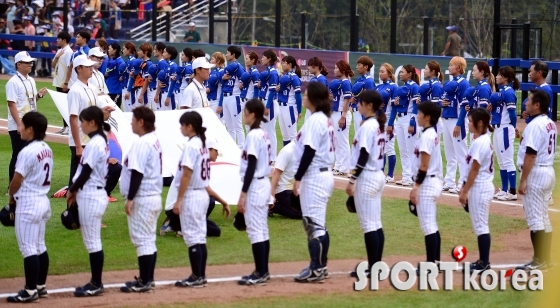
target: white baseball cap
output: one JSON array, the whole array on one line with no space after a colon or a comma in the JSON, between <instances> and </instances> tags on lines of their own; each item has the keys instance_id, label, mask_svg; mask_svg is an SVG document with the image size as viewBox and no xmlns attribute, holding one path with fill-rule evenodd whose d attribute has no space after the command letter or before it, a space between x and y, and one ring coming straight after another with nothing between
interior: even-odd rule
<instances>
[{"instance_id":1,"label":"white baseball cap","mask_svg":"<svg viewBox=\"0 0 560 308\"><path fill-rule=\"evenodd\" d=\"M104 54L100 47L93 47L95 48L91 48L88 53L88 56L103 57L104 57Z\"/></svg>"},{"instance_id":2,"label":"white baseball cap","mask_svg":"<svg viewBox=\"0 0 560 308\"><path fill-rule=\"evenodd\" d=\"M192 27L197 25L193 22L191 22L187 25L190 26Z\"/></svg>"},{"instance_id":3,"label":"white baseball cap","mask_svg":"<svg viewBox=\"0 0 560 308\"><path fill-rule=\"evenodd\" d=\"M32 58L27 51L21 51L15 55L15 63L22 62L32 62L36 61L36 58Z\"/></svg>"},{"instance_id":4,"label":"white baseball cap","mask_svg":"<svg viewBox=\"0 0 560 308\"><path fill-rule=\"evenodd\" d=\"M14 0L8 0L7 3L10 4L14 4L17 2Z\"/></svg>"},{"instance_id":5,"label":"white baseball cap","mask_svg":"<svg viewBox=\"0 0 560 308\"><path fill-rule=\"evenodd\" d=\"M206 141L206 147L209 149L213 149L219 152L220 152L219 146L218 142L216 138L208 138Z\"/></svg>"},{"instance_id":6,"label":"white baseball cap","mask_svg":"<svg viewBox=\"0 0 560 308\"><path fill-rule=\"evenodd\" d=\"M215 65L208 62L205 57L199 57L194 60L192 64L192 69L194 70L198 68L202 68L209 69L215 67Z\"/></svg>"},{"instance_id":7,"label":"white baseball cap","mask_svg":"<svg viewBox=\"0 0 560 308\"><path fill-rule=\"evenodd\" d=\"M88 67L93 66L98 63L88 59L89 58L85 55L78 55L73 61L73 67L75 68L79 66L84 66Z\"/></svg>"}]
</instances>

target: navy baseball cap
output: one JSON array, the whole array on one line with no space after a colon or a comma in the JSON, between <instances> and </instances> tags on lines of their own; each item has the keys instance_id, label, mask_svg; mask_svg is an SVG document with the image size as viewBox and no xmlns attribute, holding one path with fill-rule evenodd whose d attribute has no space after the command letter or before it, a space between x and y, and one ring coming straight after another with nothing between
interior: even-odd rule
<instances>
[{"instance_id":1,"label":"navy baseball cap","mask_svg":"<svg viewBox=\"0 0 560 308\"><path fill-rule=\"evenodd\" d=\"M457 27L454 25L446 27L447 30L452 31L457 31Z\"/></svg>"}]
</instances>

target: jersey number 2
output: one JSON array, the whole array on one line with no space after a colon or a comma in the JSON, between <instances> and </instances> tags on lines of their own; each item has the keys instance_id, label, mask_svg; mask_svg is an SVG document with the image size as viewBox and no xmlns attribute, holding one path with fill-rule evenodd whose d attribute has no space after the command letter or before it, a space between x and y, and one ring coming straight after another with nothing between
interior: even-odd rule
<instances>
[{"instance_id":1,"label":"jersey number 2","mask_svg":"<svg viewBox=\"0 0 560 308\"><path fill-rule=\"evenodd\" d=\"M201 162L201 176L202 180L209 180L210 178L210 160L208 159L203 159Z\"/></svg>"},{"instance_id":2,"label":"jersey number 2","mask_svg":"<svg viewBox=\"0 0 560 308\"><path fill-rule=\"evenodd\" d=\"M47 163L46 163L43 168L46 173L44 182L43 182L42 186L48 186L52 183L49 181L50 171L50 165Z\"/></svg>"}]
</instances>

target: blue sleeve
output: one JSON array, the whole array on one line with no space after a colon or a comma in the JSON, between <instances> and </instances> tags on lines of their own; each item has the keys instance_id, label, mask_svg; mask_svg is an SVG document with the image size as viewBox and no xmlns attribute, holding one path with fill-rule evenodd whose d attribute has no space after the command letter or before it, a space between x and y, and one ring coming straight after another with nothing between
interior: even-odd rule
<instances>
[{"instance_id":1,"label":"blue sleeve","mask_svg":"<svg viewBox=\"0 0 560 308\"><path fill-rule=\"evenodd\" d=\"M410 119L409 126L411 126L415 127L416 125L416 118L415 116L411 116Z\"/></svg>"},{"instance_id":2,"label":"blue sleeve","mask_svg":"<svg viewBox=\"0 0 560 308\"><path fill-rule=\"evenodd\" d=\"M99 69L100 72L104 75L107 69L108 65L108 60L109 59L105 58L101 65Z\"/></svg>"},{"instance_id":3,"label":"blue sleeve","mask_svg":"<svg viewBox=\"0 0 560 308\"><path fill-rule=\"evenodd\" d=\"M511 124L515 129L517 120L517 115L515 109L508 109L508 113L510 118Z\"/></svg>"},{"instance_id":4,"label":"blue sleeve","mask_svg":"<svg viewBox=\"0 0 560 308\"><path fill-rule=\"evenodd\" d=\"M298 113L299 114L301 114L302 108L302 96L301 92L296 92L295 95L296 105Z\"/></svg>"},{"instance_id":5,"label":"blue sleeve","mask_svg":"<svg viewBox=\"0 0 560 308\"><path fill-rule=\"evenodd\" d=\"M221 107L223 106L223 96L224 98L223 93L225 92L221 91L221 96L220 94L219 102L218 106Z\"/></svg>"},{"instance_id":6,"label":"blue sleeve","mask_svg":"<svg viewBox=\"0 0 560 308\"><path fill-rule=\"evenodd\" d=\"M352 98L352 87L349 81L346 81L342 82L342 94L344 99L348 99Z\"/></svg>"},{"instance_id":7,"label":"blue sleeve","mask_svg":"<svg viewBox=\"0 0 560 308\"><path fill-rule=\"evenodd\" d=\"M374 78L366 78L366 79L364 83L364 88L367 90L375 90L375 83L373 79Z\"/></svg>"},{"instance_id":8,"label":"blue sleeve","mask_svg":"<svg viewBox=\"0 0 560 308\"><path fill-rule=\"evenodd\" d=\"M460 107L459 115L458 120L456 126L462 127L463 125L464 127L464 123L466 116L467 113L465 107L467 106L463 104Z\"/></svg>"},{"instance_id":9,"label":"blue sleeve","mask_svg":"<svg viewBox=\"0 0 560 308\"><path fill-rule=\"evenodd\" d=\"M278 85L279 79L278 75L275 71L275 73L271 73L268 81L269 91L273 91L276 92L276 85Z\"/></svg>"},{"instance_id":10,"label":"blue sleeve","mask_svg":"<svg viewBox=\"0 0 560 308\"><path fill-rule=\"evenodd\" d=\"M490 97L492 93L490 87L482 87L479 89L478 96L479 107L485 108L488 106Z\"/></svg>"},{"instance_id":11,"label":"blue sleeve","mask_svg":"<svg viewBox=\"0 0 560 308\"><path fill-rule=\"evenodd\" d=\"M441 98L443 94L443 87L438 84L437 85L432 87L432 100L433 102L437 102L440 107L441 107Z\"/></svg>"},{"instance_id":12,"label":"blue sleeve","mask_svg":"<svg viewBox=\"0 0 560 308\"><path fill-rule=\"evenodd\" d=\"M300 92L301 94L301 83L302 85L300 78L296 75L295 74L292 78L291 85L294 90L296 93Z\"/></svg>"},{"instance_id":13,"label":"blue sleeve","mask_svg":"<svg viewBox=\"0 0 560 308\"><path fill-rule=\"evenodd\" d=\"M272 107L273 102L276 92L271 90L268 95L266 106L267 109L271 109Z\"/></svg>"},{"instance_id":14,"label":"blue sleeve","mask_svg":"<svg viewBox=\"0 0 560 308\"><path fill-rule=\"evenodd\" d=\"M128 81L127 90L128 92L132 92L132 90L134 83L134 77L129 76Z\"/></svg>"},{"instance_id":15,"label":"blue sleeve","mask_svg":"<svg viewBox=\"0 0 560 308\"><path fill-rule=\"evenodd\" d=\"M465 80L465 81L461 82L459 86L459 90L457 94L457 102L460 104L465 96L467 89L470 88L470 84ZM466 113L465 105L460 105L459 117L458 116L457 126L458 126L462 127L464 124Z\"/></svg>"},{"instance_id":16,"label":"blue sleeve","mask_svg":"<svg viewBox=\"0 0 560 308\"><path fill-rule=\"evenodd\" d=\"M391 102L392 105L391 112L388 123L388 126L394 126L394 122L396 118L397 111L395 107L393 102Z\"/></svg>"},{"instance_id":17,"label":"blue sleeve","mask_svg":"<svg viewBox=\"0 0 560 308\"><path fill-rule=\"evenodd\" d=\"M231 63L226 67L225 72L225 73L231 76L235 76L238 67L235 63Z\"/></svg>"},{"instance_id":18,"label":"blue sleeve","mask_svg":"<svg viewBox=\"0 0 560 308\"><path fill-rule=\"evenodd\" d=\"M168 93L167 97L171 98L171 100L174 96L174 93L176 82L171 81L171 78L168 86Z\"/></svg>"},{"instance_id":19,"label":"blue sleeve","mask_svg":"<svg viewBox=\"0 0 560 308\"><path fill-rule=\"evenodd\" d=\"M521 105L521 111L524 112L526 111L526 106L528 99L528 98L524 100Z\"/></svg>"},{"instance_id":20,"label":"blue sleeve","mask_svg":"<svg viewBox=\"0 0 560 308\"><path fill-rule=\"evenodd\" d=\"M328 82L327 78L323 76L324 77L319 80L328 88L329 84L328 86Z\"/></svg>"},{"instance_id":21,"label":"blue sleeve","mask_svg":"<svg viewBox=\"0 0 560 308\"><path fill-rule=\"evenodd\" d=\"M247 73L244 73L241 77L240 79L243 84L244 88L247 88L249 83L250 83L251 79L251 75Z\"/></svg>"}]
</instances>

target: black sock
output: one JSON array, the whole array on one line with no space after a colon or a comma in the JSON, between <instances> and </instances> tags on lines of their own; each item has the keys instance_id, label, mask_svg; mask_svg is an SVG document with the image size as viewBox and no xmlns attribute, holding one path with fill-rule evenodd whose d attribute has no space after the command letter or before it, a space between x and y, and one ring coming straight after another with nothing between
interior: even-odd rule
<instances>
[{"instance_id":1,"label":"black sock","mask_svg":"<svg viewBox=\"0 0 560 308\"><path fill-rule=\"evenodd\" d=\"M102 286L102 275L104 259L104 254L103 250L93 253L89 253L91 273L92 275L91 281L94 285L98 287Z\"/></svg>"},{"instance_id":2,"label":"black sock","mask_svg":"<svg viewBox=\"0 0 560 308\"><path fill-rule=\"evenodd\" d=\"M256 270L260 277L266 273L266 267L265 263L266 259L265 253L266 255L266 241L262 241L264 242L260 242L252 244L252 251L253 253Z\"/></svg>"},{"instance_id":3,"label":"black sock","mask_svg":"<svg viewBox=\"0 0 560 308\"><path fill-rule=\"evenodd\" d=\"M201 277L201 273L202 255L202 249L201 249L199 244L191 246L188 250L189 252L189 259L191 264L192 274L197 278Z\"/></svg>"},{"instance_id":4,"label":"black sock","mask_svg":"<svg viewBox=\"0 0 560 308\"><path fill-rule=\"evenodd\" d=\"M320 239L322 246L321 265L322 267L326 267L327 265L328 258L328 254L330 243L330 237L328 231L326 231L325 235L323 235Z\"/></svg>"},{"instance_id":5,"label":"black sock","mask_svg":"<svg viewBox=\"0 0 560 308\"><path fill-rule=\"evenodd\" d=\"M537 250L537 237L535 231L530 230L530 234L531 242L533 247L534 253L534 257L537 257L538 254L536 248Z\"/></svg>"},{"instance_id":6,"label":"black sock","mask_svg":"<svg viewBox=\"0 0 560 308\"><path fill-rule=\"evenodd\" d=\"M378 252L379 242L378 235L377 231L372 231L364 234L364 238L368 260L368 264L369 262L368 268L370 268L377 262Z\"/></svg>"},{"instance_id":7,"label":"black sock","mask_svg":"<svg viewBox=\"0 0 560 308\"><path fill-rule=\"evenodd\" d=\"M544 255L543 247L545 234L544 230L539 230L537 231L532 231L532 235L534 238L533 246L535 259L536 258L539 262L543 262L544 258L543 253Z\"/></svg>"},{"instance_id":8,"label":"black sock","mask_svg":"<svg viewBox=\"0 0 560 308\"><path fill-rule=\"evenodd\" d=\"M378 236L378 255L376 261L381 261L384 247L384 243L385 239L383 229L381 228L376 231Z\"/></svg>"},{"instance_id":9,"label":"black sock","mask_svg":"<svg viewBox=\"0 0 560 308\"><path fill-rule=\"evenodd\" d=\"M551 251L552 233L553 232L546 232L544 233L543 246L543 261L548 262L550 262Z\"/></svg>"},{"instance_id":10,"label":"black sock","mask_svg":"<svg viewBox=\"0 0 560 308\"><path fill-rule=\"evenodd\" d=\"M322 250L322 243L320 238L311 238L313 239L308 239L308 249L310 256L311 261L309 266L310 270L315 270L321 268L322 268L321 262Z\"/></svg>"},{"instance_id":11,"label":"black sock","mask_svg":"<svg viewBox=\"0 0 560 308\"><path fill-rule=\"evenodd\" d=\"M265 242L265 273L268 273L269 271L269 263L270 245L270 241L268 240L266 241Z\"/></svg>"},{"instance_id":12,"label":"black sock","mask_svg":"<svg viewBox=\"0 0 560 308\"><path fill-rule=\"evenodd\" d=\"M438 245L437 236L436 232L425 236L425 240L426 254L427 262L434 262L436 261L437 243Z\"/></svg>"},{"instance_id":13,"label":"black sock","mask_svg":"<svg viewBox=\"0 0 560 308\"><path fill-rule=\"evenodd\" d=\"M39 262L39 272L37 284L40 285L45 285L46 283L48 273L49 265L49 257L47 251L45 251L45 252L38 256Z\"/></svg>"},{"instance_id":14,"label":"black sock","mask_svg":"<svg viewBox=\"0 0 560 308\"><path fill-rule=\"evenodd\" d=\"M440 261L441 259L441 237L439 231L439 229L436 233L437 239L437 246L435 258L436 261Z\"/></svg>"},{"instance_id":15,"label":"black sock","mask_svg":"<svg viewBox=\"0 0 560 308\"><path fill-rule=\"evenodd\" d=\"M478 236L478 240L479 258L482 263L486 266L489 262L490 249L491 245L491 237L489 233L485 234L483 234Z\"/></svg>"},{"instance_id":16,"label":"black sock","mask_svg":"<svg viewBox=\"0 0 560 308\"><path fill-rule=\"evenodd\" d=\"M516 189L517 188L510 188L509 191L510 194L515 195L517 194Z\"/></svg>"},{"instance_id":17,"label":"black sock","mask_svg":"<svg viewBox=\"0 0 560 308\"><path fill-rule=\"evenodd\" d=\"M151 269L153 262L152 257L153 259L153 255L144 255L138 257L138 262L140 274L140 278L144 284L150 281L150 275Z\"/></svg>"},{"instance_id":18,"label":"black sock","mask_svg":"<svg viewBox=\"0 0 560 308\"><path fill-rule=\"evenodd\" d=\"M207 248L206 244L200 244L200 247L202 251L202 258L201 271L201 275L203 278L206 277L206 271L207 257L208 255Z\"/></svg>"},{"instance_id":19,"label":"black sock","mask_svg":"<svg viewBox=\"0 0 560 308\"><path fill-rule=\"evenodd\" d=\"M26 286L25 288L28 290L36 290L37 286L38 278L40 267L39 257L37 255L34 255L24 258L24 266Z\"/></svg>"},{"instance_id":20,"label":"black sock","mask_svg":"<svg viewBox=\"0 0 560 308\"><path fill-rule=\"evenodd\" d=\"M157 259L157 252L158 251L154 252L152 259L152 263L150 272L149 279L150 281L154 281L154 275Z\"/></svg>"}]
</instances>

